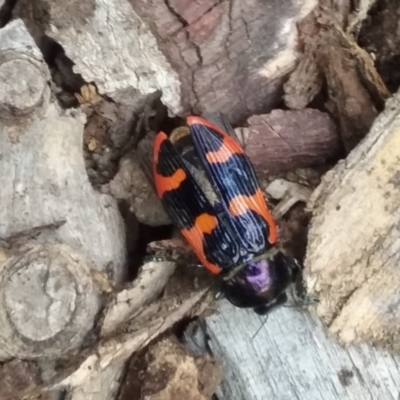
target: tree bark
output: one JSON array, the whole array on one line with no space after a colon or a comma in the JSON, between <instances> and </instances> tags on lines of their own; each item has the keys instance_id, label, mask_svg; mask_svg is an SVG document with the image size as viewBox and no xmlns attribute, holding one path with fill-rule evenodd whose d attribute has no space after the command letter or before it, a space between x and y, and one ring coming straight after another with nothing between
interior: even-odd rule
<instances>
[{"instance_id":1,"label":"tree bark","mask_svg":"<svg viewBox=\"0 0 400 400\"><path fill-rule=\"evenodd\" d=\"M243 121L248 115L270 111L279 100L284 80L295 66L297 37L296 22L304 17L316 3L310 0L293 0L289 2L260 2L256 0L236 0L192 2L181 0L128 1L90 0L69 2L67 7L62 0L37 2L21 1L17 13L38 37L45 33L61 44L67 55L74 63L74 71L82 75L86 82L96 82L100 92L112 98L127 88L135 88L137 98L161 89L163 101L174 114L181 114L193 110L197 112L210 111L220 111L226 114L233 123ZM133 96L124 94L121 103L131 101Z\"/></svg>"}]
</instances>

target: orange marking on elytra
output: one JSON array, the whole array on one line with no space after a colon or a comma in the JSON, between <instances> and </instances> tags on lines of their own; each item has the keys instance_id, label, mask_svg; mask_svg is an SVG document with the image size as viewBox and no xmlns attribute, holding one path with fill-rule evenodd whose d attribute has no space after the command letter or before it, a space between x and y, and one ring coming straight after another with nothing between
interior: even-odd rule
<instances>
[{"instance_id":1,"label":"orange marking on elytra","mask_svg":"<svg viewBox=\"0 0 400 400\"><path fill-rule=\"evenodd\" d=\"M218 150L209 152L205 155L208 162L211 163L222 163L227 161L234 154L243 154L243 150L241 146L229 135L220 128L214 124L208 121L203 118L194 116L189 116L186 120L189 127L196 124L200 124L205 126L219 133L223 140L222 147Z\"/></svg>"},{"instance_id":2,"label":"orange marking on elytra","mask_svg":"<svg viewBox=\"0 0 400 400\"><path fill-rule=\"evenodd\" d=\"M228 136L226 132L224 132L221 128L207 120L201 117L197 116L189 116L186 118L186 122L189 127L192 125L196 124L200 124L205 126L218 132L223 136Z\"/></svg>"},{"instance_id":3,"label":"orange marking on elytra","mask_svg":"<svg viewBox=\"0 0 400 400\"><path fill-rule=\"evenodd\" d=\"M177 169L172 176L165 177L165 176L158 174L155 179L157 191L158 196L161 198L165 192L178 189L181 184L186 178L186 172L182 169Z\"/></svg>"},{"instance_id":4,"label":"orange marking on elytra","mask_svg":"<svg viewBox=\"0 0 400 400\"><path fill-rule=\"evenodd\" d=\"M203 244L204 234L209 234L215 229L218 224L217 218L215 216L205 213L204 213L196 218L194 226L190 229L183 229L181 232L192 248L202 264L214 274L219 274L221 270L218 266L214 264L207 260L204 253Z\"/></svg>"},{"instance_id":5,"label":"orange marking on elytra","mask_svg":"<svg viewBox=\"0 0 400 400\"><path fill-rule=\"evenodd\" d=\"M221 271L221 268L206 259L204 252L203 244L204 234L210 234L217 227L218 222L216 217L207 213L203 213L196 218L194 226L190 229L182 229L181 232L184 237L191 246L201 263L211 272L218 275ZM161 198L166 191L177 189L187 177L185 171L181 168L177 169L172 176L168 177L162 175L157 172L157 167L160 150L162 144L165 140L169 140L166 134L161 131L156 136L153 146L153 175L158 196Z\"/></svg>"},{"instance_id":6,"label":"orange marking on elytra","mask_svg":"<svg viewBox=\"0 0 400 400\"><path fill-rule=\"evenodd\" d=\"M203 233L211 234L210 233L217 227L218 223L217 219L215 216L205 213L204 213L197 217L195 221L195 225L200 228Z\"/></svg>"},{"instance_id":7,"label":"orange marking on elytra","mask_svg":"<svg viewBox=\"0 0 400 400\"><path fill-rule=\"evenodd\" d=\"M226 149L227 148L222 147L222 148L216 151L206 153L206 158L208 162L212 164L217 163L223 163L227 161L234 154L241 154L242 152L233 153L233 152Z\"/></svg>"},{"instance_id":8,"label":"orange marking on elytra","mask_svg":"<svg viewBox=\"0 0 400 400\"><path fill-rule=\"evenodd\" d=\"M160 149L163 142L169 139L164 132L159 132L156 137L154 142L153 149L153 172L154 180L158 196L161 198L165 192L177 189L186 178L186 174L184 170L180 168L176 169L176 170L172 176L163 176L157 172L157 166Z\"/></svg>"},{"instance_id":9,"label":"orange marking on elytra","mask_svg":"<svg viewBox=\"0 0 400 400\"><path fill-rule=\"evenodd\" d=\"M158 161L158 157L160 150L161 144L166 140L168 140L168 138L166 134L164 132L160 131L156 136L154 141L153 148L153 165L155 169Z\"/></svg>"},{"instance_id":10,"label":"orange marking on elytra","mask_svg":"<svg viewBox=\"0 0 400 400\"><path fill-rule=\"evenodd\" d=\"M259 188L253 196L249 196L239 195L232 199L229 204L229 212L234 216L238 216L243 214L250 209L258 214L264 218L267 222L269 227L269 231L268 240L270 244L274 244L277 239L276 228L276 224L266 205L265 200L260 189Z\"/></svg>"}]
</instances>

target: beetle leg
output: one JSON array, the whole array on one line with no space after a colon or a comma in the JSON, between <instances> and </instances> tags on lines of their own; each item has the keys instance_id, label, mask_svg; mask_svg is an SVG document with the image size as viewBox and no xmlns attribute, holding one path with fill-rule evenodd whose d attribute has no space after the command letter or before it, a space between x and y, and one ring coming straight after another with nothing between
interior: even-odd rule
<instances>
[{"instance_id":1,"label":"beetle leg","mask_svg":"<svg viewBox=\"0 0 400 400\"><path fill-rule=\"evenodd\" d=\"M269 313L274 309L282 305L286 302L288 298L286 293L284 292L277 297L275 301L271 304L266 305L257 307L253 309L256 314L261 315L265 315Z\"/></svg>"}]
</instances>

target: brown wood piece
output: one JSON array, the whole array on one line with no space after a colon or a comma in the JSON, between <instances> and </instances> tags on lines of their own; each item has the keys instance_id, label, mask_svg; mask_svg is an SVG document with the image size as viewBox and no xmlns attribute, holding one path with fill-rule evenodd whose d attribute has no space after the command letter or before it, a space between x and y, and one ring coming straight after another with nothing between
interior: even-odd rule
<instances>
[{"instance_id":1,"label":"brown wood piece","mask_svg":"<svg viewBox=\"0 0 400 400\"><path fill-rule=\"evenodd\" d=\"M265 115L254 115L248 119L248 127L235 129L244 142L246 151L258 173L273 172L287 170L321 164L330 159L337 157L340 153L340 141L335 124L328 114L312 109L292 111L275 110Z\"/></svg>"}]
</instances>

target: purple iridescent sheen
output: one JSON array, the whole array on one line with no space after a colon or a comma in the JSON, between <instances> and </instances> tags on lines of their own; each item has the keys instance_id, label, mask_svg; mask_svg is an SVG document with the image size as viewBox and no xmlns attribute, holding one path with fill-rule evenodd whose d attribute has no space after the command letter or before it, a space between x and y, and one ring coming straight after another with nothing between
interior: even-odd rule
<instances>
[{"instance_id":1,"label":"purple iridescent sheen","mask_svg":"<svg viewBox=\"0 0 400 400\"><path fill-rule=\"evenodd\" d=\"M244 277L247 282L258 292L268 290L273 284L273 279L271 275L271 269L268 260L262 260L247 264L244 273Z\"/></svg>"}]
</instances>

